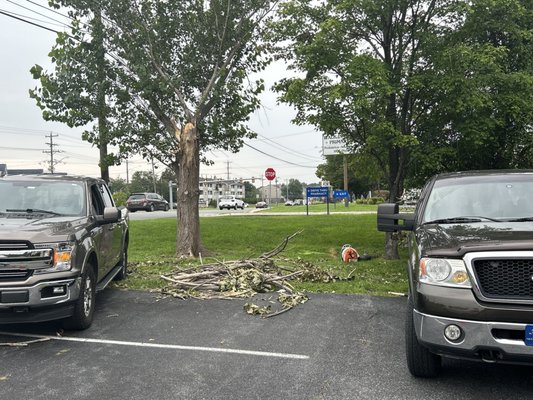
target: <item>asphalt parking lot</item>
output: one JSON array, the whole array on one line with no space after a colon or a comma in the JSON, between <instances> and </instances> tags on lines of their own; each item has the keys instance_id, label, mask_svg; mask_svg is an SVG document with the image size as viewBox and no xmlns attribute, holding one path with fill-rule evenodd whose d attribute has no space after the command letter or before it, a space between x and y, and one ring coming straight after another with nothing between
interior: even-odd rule
<instances>
[{"instance_id":1,"label":"asphalt parking lot","mask_svg":"<svg viewBox=\"0 0 533 400\"><path fill-rule=\"evenodd\" d=\"M267 319L247 315L242 308L246 300L197 300L161 299L152 293L112 290L106 290L98 296L96 318L91 328L82 332L68 331L57 337L59 325L55 323L0 327L3 332L0 336L0 399L344 399L530 399L533 388L533 368L447 361L442 376L434 380L421 380L410 377L404 362L403 331L405 299L347 295L312 294L310 301L287 313ZM37 341L22 347L11 344L30 340Z\"/></svg>"}]
</instances>

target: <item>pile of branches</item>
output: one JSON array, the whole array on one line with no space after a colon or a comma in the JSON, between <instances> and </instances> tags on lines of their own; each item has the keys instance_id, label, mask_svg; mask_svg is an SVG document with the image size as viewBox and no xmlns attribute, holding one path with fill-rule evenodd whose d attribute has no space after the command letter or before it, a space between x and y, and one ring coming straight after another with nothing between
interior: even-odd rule
<instances>
[{"instance_id":1,"label":"pile of branches","mask_svg":"<svg viewBox=\"0 0 533 400\"><path fill-rule=\"evenodd\" d=\"M255 258L242 260L225 262L219 261L184 270L178 270L160 277L169 283L162 291L163 294L181 298L192 298L248 298L260 293L278 292L277 303L268 299L269 304L262 306L248 302L244 306L247 313L267 317L278 315L306 302L308 298L305 294L296 290L288 281L312 276L323 281L330 281L333 277L327 273L309 265L296 271L276 265L273 258L284 250L290 240L301 232L297 232L287 238L274 249ZM279 307L276 311L272 309L275 304Z\"/></svg>"}]
</instances>

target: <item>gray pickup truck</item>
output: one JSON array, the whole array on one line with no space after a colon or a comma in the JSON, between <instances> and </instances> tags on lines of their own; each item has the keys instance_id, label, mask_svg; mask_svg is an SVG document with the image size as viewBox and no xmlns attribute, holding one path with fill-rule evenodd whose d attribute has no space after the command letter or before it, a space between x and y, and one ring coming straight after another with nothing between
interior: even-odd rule
<instances>
[{"instance_id":1,"label":"gray pickup truck","mask_svg":"<svg viewBox=\"0 0 533 400\"><path fill-rule=\"evenodd\" d=\"M96 292L103 289L113 279L122 279L126 276L128 242L129 238L127 210L116 208L110 192L104 180L83 177L48 175L15 175L0 178L0 324L43 321L63 319L65 327L71 329L85 329L91 325L94 312Z\"/></svg>"},{"instance_id":2,"label":"gray pickup truck","mask_svg":"<svg viewBox=\"0 0 533 400\"><path fill-rule=\"evenodd\" d=\"M408 369L416 377L435 377L440 373L442 356L491 362L533 364L533 171L481 171L438 175L428 182L422 192L414 213L399 213L398 204L383 204L378 207L378 229L387 232L409 231L408 275L409 279L408 308L406 322L406 348Z\"/></svg>"}]
</instances>

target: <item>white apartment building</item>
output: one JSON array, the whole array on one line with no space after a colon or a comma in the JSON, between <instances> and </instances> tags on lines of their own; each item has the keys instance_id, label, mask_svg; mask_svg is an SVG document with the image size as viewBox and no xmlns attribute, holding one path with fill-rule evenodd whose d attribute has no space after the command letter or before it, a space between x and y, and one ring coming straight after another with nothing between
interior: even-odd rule
<instances>
[{"instance_id":1,"label":"white apartment building","mask_svg":"<svg viewBox=\"0 0 533 400\"><path fill-rule=\"evenodd\" d=\"M232 195L240 199L244 199L245 195L245 190L244 183L239 180L216 179L218 178L200 178L199 187L200 192L199 199L200 203L208 204L212 200L218 201L218 196L228 195Z\"/></svg>"}]
</instances>

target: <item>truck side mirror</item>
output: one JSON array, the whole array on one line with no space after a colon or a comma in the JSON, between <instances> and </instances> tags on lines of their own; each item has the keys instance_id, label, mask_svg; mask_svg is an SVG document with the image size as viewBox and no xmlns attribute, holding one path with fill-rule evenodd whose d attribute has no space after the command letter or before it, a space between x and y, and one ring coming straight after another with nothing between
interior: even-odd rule
<instances>
[{"instance_id":1,"label":"truck side mirror","mask_svg":"<svg viewBox=\"0 0 533 400\"><path fill-rule=\"evenodd\" d=\"M120 220L121 216L121 211L119 208L115 207L105 207L104 210L103 219L102 223L110 223L117 222Z\"/></svg>"},{"instance_id":2,"label":"truck side mirror","mask_svg":"<svg viewBox=\"0 0 533 400\"><path fill-rule=\"evenodd\" d=\"M399 213L399 204L391 203L378 204L377 223L378 231L389 232L395 232L403 230L413 230L414 224L414 214L408 213ZM401 224L398 222L402 221Z\"/></svg>"}]
</instances>

